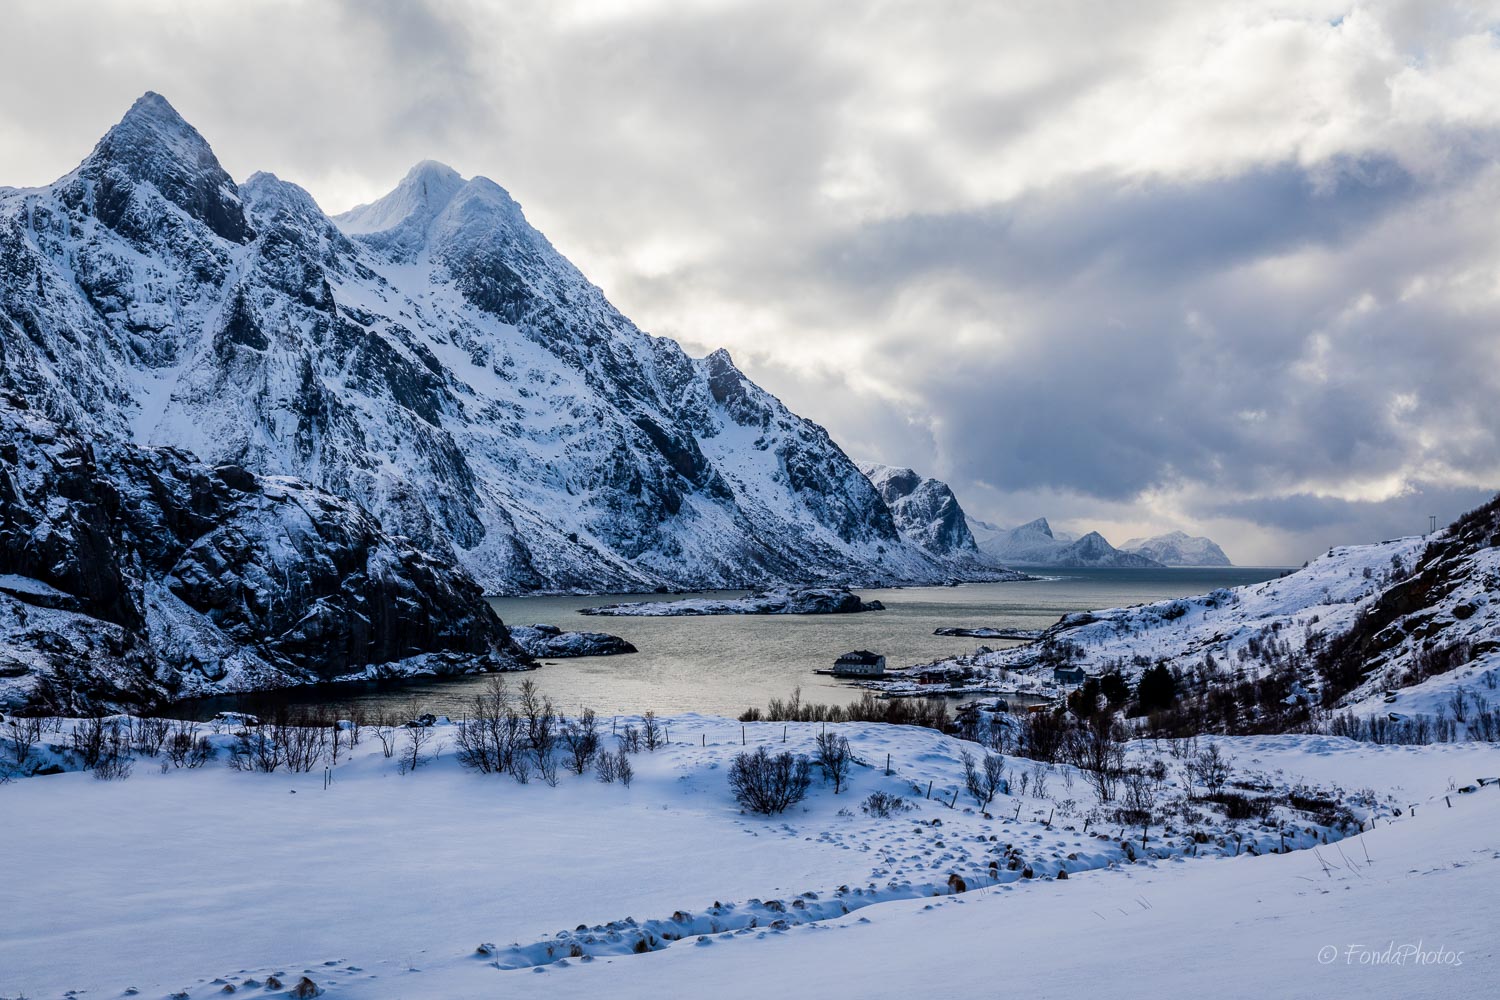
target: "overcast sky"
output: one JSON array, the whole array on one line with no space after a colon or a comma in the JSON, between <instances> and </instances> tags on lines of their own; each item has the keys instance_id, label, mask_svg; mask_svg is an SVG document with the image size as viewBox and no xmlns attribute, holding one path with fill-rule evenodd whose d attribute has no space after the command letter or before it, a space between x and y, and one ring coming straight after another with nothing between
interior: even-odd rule
<instances>
[{"instance_id":1,"label":"overcast sky","mask_svg":"<svg viewBox=\"0 0 1500 1000\"><path fill-rule=\"evenodd\" d=\"M1215 536L1238 563L1297 564L1327 545L1411 533L1481 502L1500 482L1500 5L1483 3L949 2L792 2L224 3L58 3L8 2L0 44L0 185L44 184L71 169L142 91L159 90L206 136L236 179L263 168L307 187L330 213L382 195L417 161L431 157L505 185L544 232L646 330L675 337L695 354L726 346L752 377L828 429L853 457L916 467L951 482L972 514L1010 525L1042 514L1070 530L1098 528L1113 540L1178 527Z\"/></svg>"}]
</instances>

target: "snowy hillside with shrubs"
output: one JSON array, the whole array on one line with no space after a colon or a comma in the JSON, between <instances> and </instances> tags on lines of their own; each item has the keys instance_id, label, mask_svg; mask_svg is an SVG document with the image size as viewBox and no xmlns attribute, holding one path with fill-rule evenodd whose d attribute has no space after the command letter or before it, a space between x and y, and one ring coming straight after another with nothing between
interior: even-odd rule
<instances>
[{"instance_id":1,"label":"snowy hillside with shrubs","mask_svg":"<svg viewBox=\"0 0 1500 1000\"><path fill-rule=\"evenodd\" d=\"M1051 747L1023 721L997 719L968 741L923 728L864 723L743 723L705 717L563 718L527 684L478 697L464 718L225 717L203 724L127 718L8 720L0 726L5 778L7 888L19 899L46 899L0 941L0 996L273 993L296 987L352 997L463 996L497 992L640 995L687 963L722 979L713 996L752 996L763 977L734 978L766 962L815 972L833 960L860 996L915 988L920 962L888 981L845 953L892 933L965 951L1063 907L1090 917L1095 935L1177 914L1260 920L1254 906L1226 912L1222 892L1253 884L1273 907L1323 905L1317 893L1464 861L1493 865L1468 847L1471 825L1500 816L1500 788L1475 783L1500 769L1492 746L1381 747L1324 737L1294 736ZM1470 929L1440 941L1471 956L1494 948L1479 930L1489 895L1470 896ZM111 857L108 867L22 865L20 846L40 844L57 857ZM1279 936L1274 920L1258 930L1314 967L1317 942ZM1033 993L1051 973L1018 965L1007 981ZM955 904L964 912L957 924L935 915ZM1427 899L1420 878L1407 899Z\"/></svg>"}]
</instances>

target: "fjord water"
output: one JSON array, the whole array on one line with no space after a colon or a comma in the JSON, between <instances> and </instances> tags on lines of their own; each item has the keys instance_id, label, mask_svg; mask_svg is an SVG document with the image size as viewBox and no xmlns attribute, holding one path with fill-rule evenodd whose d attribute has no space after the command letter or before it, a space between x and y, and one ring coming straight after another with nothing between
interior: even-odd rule
<instances>
[{"instance_id":1,"label":"fjord water","mask_svg":"<svg viewBox=\"0 0 1500 1000\"><path fill-rule=\"evenodd\" d=\"M1008 642L932 635L937 626L1045 628L1065 613L1122 606L1203 593L1218 588L1255 583L1279 575L1279 568L1032 570L1038 580L941 587L860 590L863 597L881 601L887 610L849 615L797 616L606 617L581 615L580 608L625 601L670 599L655 595L553 596L491 599L495 610L507 624L547 623L569 630L612 632L637 646L638 654L543 661L542 668L526 675L566 713L587 705L602 714L697 712L732 716L801 687L803 700L843 704L860 697L860 689L814 671L830 668L837 655L857 648L885 654L892 668L974 651L982 643L998 648ZM455 714L488 682L483 676L386 684L295 690L268 696L285 703L357 705L369 711L412 709ZM199 714L240 706L233 698L215 698L198 706ZM266 704L266 693L244 703Z\"/></svg>"}]
</instances>

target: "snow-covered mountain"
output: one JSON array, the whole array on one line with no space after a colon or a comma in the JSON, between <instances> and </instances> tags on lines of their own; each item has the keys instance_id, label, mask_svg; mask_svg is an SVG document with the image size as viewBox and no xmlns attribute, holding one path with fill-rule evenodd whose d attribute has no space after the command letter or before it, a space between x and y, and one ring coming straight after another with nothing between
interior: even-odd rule
<instances>
[{"instance_id":1,"label":"snow-covered mountain","mask_svg":"<svg viewBox=\"0 0 1500 1000\"><path fill-rule=\"evenodd\" d=\"M498 184L429 162L420 164L386 197L331 220L299 187L262 172L237 186L204 139L159 95L146 94L73 172L43 189L0 189L0 387L95 440L178 447L212 465L230 463L259 474L297 476L356 503L428 554L463 566L489 591L699 588L823 580L861 584L967 578L993 573L976 561L908 541L875 488L819 426L796 415L738 371L726 352L690 359L675 342L642 333L526 220L519 205Z\"/></svg>"},{"instance_id":2,"label":"snow-covered mountain","mask_svg":"<svg viewBox=\"0 0 1500 1000\"><path fill-rule=\"evenodd\" d=\"M508 669L519 665L505 629L473 580L386 533L357 505L292 478L256 476L237 466L203 466L175 449L112 445L96 450L86 440L10 400L0 399L0 708L28 705L66 711L145 705L169 699L360 676Z\"/></svg>"},{"instance_id":3,"label":"snow-covered mountain","mask_svg":"<svg viewBox=\"0 0 1500 1000\"><path fill-rule=\"evenodd\" d=\"M1212 540L1203 536L1190 536L1179 530L1148 538L1132 538L1120 547L1122 551L1133 552L1146 556L1166 566L1190 567L1209 566L1225 567L1233 565L1222 549Z\"/></svg>"},{"instance_id":4,"label":"snow-covered mountain","mask_svg":"<svg viewBox=\"0 0 1500 1000\"><path fill-rule=\"evenodd\" d=\"M944 482L920 475L910 468L901 468L868 462L861 467L891 511L898 529L907 540L940 557L978 559L982 557L966 516L951 488Z\"/></svg>"},{"instance_id":5,"label":"snow-covered mountain","mask_svg":"<svg viewBox=\"0 0 1500 1000\"><path fill-rule=\"evenodd\" d=\"M970 527L980 526L978 545L981 551L1001 563L1010 565L1067 568L1159 568L1161 564L1148 556L1116 549L1099 532L1090 532L1075 540L1068 536L1060 537L1053 532L1046 518L1042 517L1011 529L999 529L984 522L968 521Z\"/></svg>"}]
</instances>

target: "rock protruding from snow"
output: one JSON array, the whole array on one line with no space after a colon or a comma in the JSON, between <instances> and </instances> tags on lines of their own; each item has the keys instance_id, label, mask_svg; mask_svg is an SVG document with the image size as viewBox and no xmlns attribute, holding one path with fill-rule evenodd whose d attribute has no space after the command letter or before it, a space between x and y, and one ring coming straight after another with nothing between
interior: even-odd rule
<instances>
[{"instance_id":1,"label":"rock protruding from snow","mask_svg":"<svg viewBox=\"0 0 1500 1000\"><path fill-rule=\"evenodd\" d=\"M386 672L460 672L517 667L505 630L473 580L384 532L375 520L351 502L291 478L256 476L236 467L209 468L173 450L110 446L99 454L79 437L26 410L0 405L0 578L22 581L0 589L0 705L74 710L148 704L168 699L328 680L381 668Z\"/></svg>"},{"instance_id":2,"label":"rock protruding from snow","mask_svg":"<svg viewBox=\"0 0 1500 1000\"><path fill-rule=\"evenodd\" d=\"M863 601L858 594L842 588L804 588L756 593L738 599L716 599L692 598L678 601L626 603L579 609L585 615L647 617L725 615L800 615L841 614L885 610L879 601Z\"/></svg>"},{"instance_id":3,"label":"rock protruding from snow","mask_svg":"<svg viewBox=\"0 0 1500 1000\"><path fill-rule=\"evenodd\" d=\"M555 626L544 624L510 626L509 633L512 641L534 658L563 658L627 654L639 651L634 645L619 636L596 632L565 631Z\"/></svg>"},{"instance_id":4,"label":"rock protruding from snow","mask_svg":"<svg viewBox=\"0 0 1500 1000\"><path fill-rule=\"evenodd\" d=\"M1132 538L1119 548L1123 551L1135 553L1146 556L1166 566L1181 567L1198 567L1203 566L1226 567L1233 565L1222 549L1212 539L1202 536L1191 536L1181 531L1174 531L1149 538Z\"/></svg>"}]
</instances>

